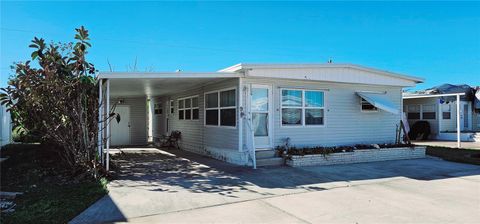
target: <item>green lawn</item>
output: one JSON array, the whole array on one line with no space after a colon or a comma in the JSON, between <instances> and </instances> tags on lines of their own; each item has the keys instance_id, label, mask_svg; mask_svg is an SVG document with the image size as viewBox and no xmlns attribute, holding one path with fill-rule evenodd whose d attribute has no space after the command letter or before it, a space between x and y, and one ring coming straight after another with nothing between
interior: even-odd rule
<instances>
[{"instance_id":1,"label":"green lawn","mask_svg":"<svg viewBox=\"0 0 480 224\"><path fill-rule=\"evenodd\" d=\"M75 182L67 170L59 162L58 156L53 152L44 146L32 144L22 144L20 145L10 145L1 150L1 157L10 157L7 160L1 163L1 191L8 191L23 192L24 194L18 197L15 201L17 205L13 214L1 214L0 223L66 223L107 193L105 179L98 181L83 181Z\"/></svg>"},{"instance_id":2,"label":"green lawn","mask_svg":"<svg viewBox=\"0 0 480 224\"><path fill-rule=\"evenodd\" d=\"M426 151L427 155L429 155L442 158L442 159L455 162L467 163L471 164L480 165L480 150L472 149L463 149L453 148L434 146L428 146Z\"/></svg>"}]
</instances>

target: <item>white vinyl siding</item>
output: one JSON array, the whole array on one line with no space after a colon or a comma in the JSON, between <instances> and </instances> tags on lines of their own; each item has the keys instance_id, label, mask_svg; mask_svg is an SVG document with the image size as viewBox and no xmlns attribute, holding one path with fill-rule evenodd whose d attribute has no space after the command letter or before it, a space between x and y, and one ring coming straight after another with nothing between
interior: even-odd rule
<instances>
[{"instance_id":1,"label":"white vinyl siding","mask_svg":"<svg viewBox=\"0 0 480 224\"><path fill-rule=\"evenodd\" d=\"M244 78L245 85L252 84L263 84L272 85L273 89L273 100L274 104L273 115L274 122L273 135L274 146L283 145L286 138L290 138L291 145L298 146L316 146L321 145L325 146L340 145L362 144L385 143L391 143L395 141L395 129L401 118L400 114L394 114L381 110L376 113L360 113L360 97L355 93L359 91L387 91L386 95L399 110L402 104L401 93L401 87L370 85L332 83L309 81L299 81L280 79L274 79ZM319 90L325 93L324 115L326 119L324 126L308 126L296 128L286 128L281 126L281 89L292 89Z\"/></svg>"},{"instance_id":2,"label":"white vinyl siding","mask_svg":"<svg viewBox=\"0 0 480 224\"><path fill-rule=\"evenodd\" d=\"M238 129L233 127L223 128L204 126L204 94L213 91L236 88L238 84L238 79L229 79L231 80L222 81L199 88L187 90L161 97L164 101L164 105L168 105L171 99L174 103L174 113L168 115L168 121L169 131L177 130L182 133L180 142L179 142L181 149L203 154L209 154L212 152L206 152L211 149L216 149L227 154L233 154L235 158L224 158L234 163L241 163L238 147ZM198 108L199 112L198 116L198 120L194 119L188 120L179 120L178 117L178 100L189 98L194 98L191 96L198 96ZM154 124L154 130L160 128L158 124ZM185 109L185 103L182 108ZM218 158L222 156L217 156Z\"/></svg>"}]
</instances>

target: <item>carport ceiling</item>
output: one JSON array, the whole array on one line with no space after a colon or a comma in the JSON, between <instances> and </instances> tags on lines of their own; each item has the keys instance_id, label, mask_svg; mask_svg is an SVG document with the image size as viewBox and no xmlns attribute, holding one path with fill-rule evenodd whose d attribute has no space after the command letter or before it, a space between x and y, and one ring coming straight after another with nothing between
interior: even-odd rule
<instances>
[{"instance_id":1,"label":"carport ceiling","mask_svg":"<svg viewBox=\"0 0 480 224\"><path fill-rule=\"evenodd\" d=\"M208 84L236 78L240 77L241 75L237 73L225 72L190 73L184 72L143 73L129 72L101 72L98 76L99 79L108 79L110 82L110 97L141 97L145 96L149 97L154 96L159 96L171 94L192 89L199 88Z\"/></svg>"}]
</instances>

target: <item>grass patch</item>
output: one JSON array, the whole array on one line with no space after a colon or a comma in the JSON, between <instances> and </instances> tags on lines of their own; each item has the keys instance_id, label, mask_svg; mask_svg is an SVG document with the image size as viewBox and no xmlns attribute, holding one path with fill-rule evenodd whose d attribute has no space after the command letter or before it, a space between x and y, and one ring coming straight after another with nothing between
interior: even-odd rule
<instances>
[{"instance_id":1,"label":"grass patch","mask_svg":"<svg viewBox=\"0 0 480 224\"><path fill-rule=\"evenodd\" d=\"M8 191L23 192L24 194L15 199L16 206L14 212L10 214L1 214L0 223L66 223L107 193L106 185L107 179L75 181L71 174L59 161L57 154L45 146L37 144L20 144L18 145L9 145L0 151L2 157L9 157L7 160L1 163L1 191Z\"/></svg>"},{"instance_id":2,"label":"grass patch","mask_svg":"<svg viewBox=\"0 0 480 224\"><path fill-rule=\"evenodd\" d=\"M464 149L444 147L434 146L427 146L426 150L426 154L432 156L439 157L445 160L450 161L464 163L472 164L476 165L480 165L480 150L470 149Z\"/></svg>"}]
</instances>

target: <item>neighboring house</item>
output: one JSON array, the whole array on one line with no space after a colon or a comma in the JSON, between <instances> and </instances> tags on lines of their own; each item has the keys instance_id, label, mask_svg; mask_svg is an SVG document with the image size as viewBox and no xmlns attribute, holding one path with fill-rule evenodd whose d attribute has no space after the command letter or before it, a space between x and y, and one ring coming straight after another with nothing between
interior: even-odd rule
<instances>
[{"instance_id":1,"label":"neighboring house","mask_svg":"<svg viewBox=\"0 0 480 224\"><path fill-rule=\"evenodd\" d=\"M408 122L411 126L418 121L426 121L430 124L431 130L430 138L438 140L456 140L457 136L457 103L455 93L461 93L465 95L460 96L460 107L459 115L461 136L460 137L462 141L480 141L480 133L480 93L478 89L467 85L457 85L446 84L435 87L422 91L418 91L414 93L404 93L404 111L407 116Z\"/></svg>"},{"instance_id":2,"label":"neighboring house","mask_svg":"<svg viewBox=\"0 0 480 224\"><path fill-rule=\"evenodd\" d=\"M396 129L401 119L402 103L402 89L421 83L423 79L350 64L238 64L217 72L205 73L175 72L158 73L112 72L101 72L98 77L102 80L103 97L110 98L110 106L116 103L116 112L121 115L121 122L113 121L111 125L111 145L146 145L148 140L148 114L152 114L152 132L155 143L163 135L175 130L181 131L182 135L180 145L182 149L206 155L235 164L251 165L254 151L265 150L272 150L277 146L286 144L287 139L292 146L324 146L387 143L394 143L396 135ZM151 113L147 112L147 98L152 103Z\"/></svg>"},{"instance_id":3,"label":"neighboring house","mask_svg":"<svg viewBox=\"0 0 480 224\"><path fill-rule=\"evenodd\" d=\"M12 126L11 122L10 113L6 111L6 107L4 105L0 105L0 147L10 143L11 141Z\"/></svg>"}]
</instances>

